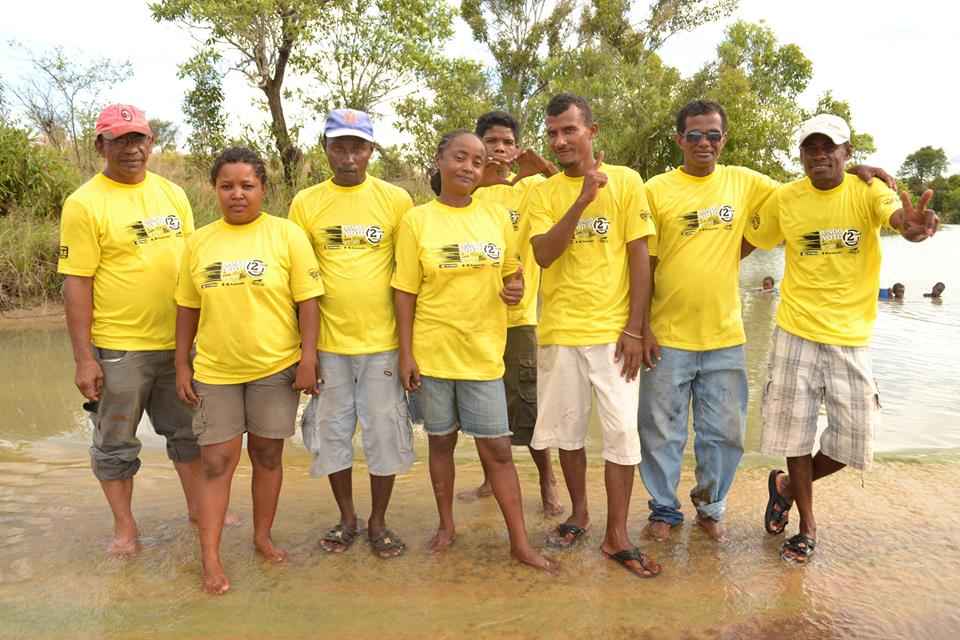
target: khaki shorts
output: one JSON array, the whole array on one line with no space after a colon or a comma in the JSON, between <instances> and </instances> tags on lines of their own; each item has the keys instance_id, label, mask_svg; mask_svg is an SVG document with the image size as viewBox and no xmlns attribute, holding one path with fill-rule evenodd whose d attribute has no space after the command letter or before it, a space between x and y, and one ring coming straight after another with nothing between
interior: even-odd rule
<instances>
[{"instance_id":1,"label":"khaki shorts","mask_svg":"<svg viewBox=\"0 0 960 640\"><path fill-rule=\"evenodd\" d=\"M505 370L503 380L506 392L509 425L512 432L511 443L516 446L528 446L532 439L537 416L537 344L535 326L517 326L508 328L504 358Z\"/></svg>"},{"instance_id":2,"label":"khaki shorts","mask_svg":"<svg viewBox=\"0 0 960 640\"><path fill-rule=\"evenodd\" d=\"M813 454L816 442L818 416L821 405L826 406L827 426L820 438L820 451L832 459L859 470L865 469L873 460L873 437L880 423L880 405L879 392L872 373L869 347L836 346L814 342L789 333L777 327L774 333L768 369L769 379L764 389L762 407L763 423L761 450L764 454L788 457L798 457Z\"/></svg>"},{"instance_id":3,"label":"khaki shorts","mask_svg":"<svg viewBox=\"0 0 960 640\"><path fill-rule=\"evenodd\" d=\"M292 389L297 365L295 364L280 372L257 380L238 384L210 384L194 381L195 390L200 399L200 405L193 417L193 430L200 445L204 446L226 442L246 432L265 438L284 439L294 435L296 415L299 401L299 392Z\"/></svg>"},{"instance_id":4,"label":"khaki shorts","mask_svg":"<svg viewBox=\"0 0 960 640\"><path fill-rule=\"evenodd\" d=\"M554 345L540 346L538 353L538 415L534 435L530 446L535 449L557 448L565 450L577 450L585 447L593 395L597 400L597 408L603 439L602 455L605 460L621 465L633 465L641 462L641 447L638 429L639 379L628 382L620 374L622 365L614 361L616 345L612 343L587 346L566 346Z\"/></svg>"},{"instance_id":5,"label":"khaki shorts","mask_svg":"<svg viewBox=\"0 0 960 640\"><path fill-rule=\"evenodd\" d=\"M91 419L94 425L93 443L90 449L92 470L99 480L122 480L132 478L142 465L139 456L142 445L135 433L145 411L156 433L165 437L167 455L173 462L190 462L198 457L199 449L191 427L192 413L177 397L175 380L174 351L129 351L95 348L94 353L104 374L103 385L99 401L91 406Z\"/></svg>"}]
</instances>

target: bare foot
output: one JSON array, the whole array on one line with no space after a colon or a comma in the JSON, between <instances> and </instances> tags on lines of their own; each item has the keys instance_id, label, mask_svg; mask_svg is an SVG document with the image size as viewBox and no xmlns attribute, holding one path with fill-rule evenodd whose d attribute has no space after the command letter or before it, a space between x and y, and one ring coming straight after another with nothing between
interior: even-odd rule
<instances>
[{"instance_id":1,"label":"bare foot","mask_svg":"<svg viewBox=\"0 0 960 640\"><path fill-rule=\"evenodd\" d=\"M455 531L448 531L444 529L438 529L435 535L433 536L428 544L428 551L431 553L437 553L445 551L448 548L454 543L456 536Z\"/></svg>"},{"instance_id":2,"label":"bare foot","mask_svg":"<svg viewBox=\"0 0 960 640\"><path fill-rule=\"evenodd\" d=\"M722 542L726 541L725 529L720 522L711 518L697 514L696 522L701 529L706 532L709 537L718 542Z\"/></svg>"},{"instance_id":3,"label":"bare foot","mask_svg":"<svg viewBox=\"0 0 960 640\"><path fill-rule=\"evenodd\" d=\"M127 525L115 524L115 529L113 537L107 548L107 553L111 556L119 558L129 557L135 555L141 550L141 546L139 542L139 533L135 523L131 523Z\"/></svg>"},{"instance_id":4,"label":"bare foot","mask_svg":"<svg viewBox=\"0 0 960 640\"><path fill-rule=\"evenodd\" d=\"M662 568L656 560L650 556L642 552L636 547L620 550L616 550L605 541L601 547L601 551L609 558L617 562L622 566L635 575L642 578L650 578L655 577L661 573Z\"/></svg>"},{"instance_id":5,"label":"bare foot","mask_svg":"<svg viewBox=\"0 0 960 640\"><path fill-rule=\"evenodd\" d=\"M648 538L658 542L664 542L669 539L672 531L672 526L668 523L661 521L651 521L643 528L643 534Z\"/></svg>"},{"instance_id":6,"label":"bare foot","mask_svg":"<svg viewBox=\"0 0 960 640\"><path fill-rule=\"evenodd\" d=\"M265 540L258 541L254 541L256 552L262 556L266 560L275 564L280 564L286 561L288 556L286 551L275 546L268 536Z\"/></svg>"},{"instance_id":7,"label":"bare foot","mask_svg":"<svg viewBox=\"0 0 960 640\"><path fill-rule=\"evenodd\" d=\"M221 563L218 558L203 562L203 590L207 593L214 595L221 595L227 592L231 586L226 576Z\"/></svg>"},{"instance_id":8,"label":"bare foot","mask_svg":"<svg viewBox=\"0 0 960 640\"><path fill-rule=\"evenodd\" d=\"M541 483L540 488L544 515L548 517L555 517L561 515L564 511L564 506L560 503L556 488L556 481Z\"/></svg>"},{"instance_id":9,"label":"bare foot","mask_svg":"<svg viewBox=\"0 0 960 640\"><path fill-rule=\"evenodd\" d=\"M493 495L492 488L486 480L477 488L462 491L456 494L457 499L463 502L473 502L479 499L489 497Z\"/></svg>"},{"instance_id":10,"label":"bare foot","mask_svg":"<svg viewBox=\"0 0 960 640\"><path fill-rule=\"evenodd\" d=\"M546 557L533 548L527 545L526 549L519 550L515 549L511 549L511 556L518 561L527 565L544 571L551 574L555 574L559 572L560 564L556 561Z\"/></svg>"}]
</instances>

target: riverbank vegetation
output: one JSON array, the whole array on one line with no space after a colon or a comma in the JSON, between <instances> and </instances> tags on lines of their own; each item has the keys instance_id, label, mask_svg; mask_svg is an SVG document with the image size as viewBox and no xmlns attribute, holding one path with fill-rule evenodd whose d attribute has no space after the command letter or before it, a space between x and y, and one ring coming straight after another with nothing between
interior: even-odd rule
<instances>
[{"instance_id":1,"label":"riverbank vegetation","mask_svg":"<svg viewBox=\"0 0 960 640\"><path fill-rule=\"evenodd\" d=\"M203 44L183 59L178 76L192 83L182 100L184 135L170 122L153 120L158 141L150 169L182 185L190 198L199 226L218 217L215 197L205 178L210 158L227 143L254 146L269 161L272 185L265 203L266 211L283 216L295 191L330 175L319 142L301 136L303 120L321 118L329 108L342 106L395 116L395 126L410 141L379 150L370 172L407 188L418 202L430 197L425 178L439 134L457 127L472 128L476 115L493 107L511 111L522 125L522 144L543 150L541 124L544 105L552 94L566 89L588 96L601 127L599 144L609 162L631 166L647 178L677 165L681 159L672 139L675 111L692 98L719 100L729 112L729 136L723 162L749 166L784 181L798 175L792 133L802 120L816 112L833 112L856 124L846 101L827 91L812 105L800 101L813 75L812 63L796 45L780 42L768 26L738 21L729 27L715 53L695 74L685 76L659 58L659 49L670 36L732 15L737 0L665 0L651 4L642 16L641 3L621 0L463 0L458 11L446 0L262 0L255 4L218 0L160 0L149 5L154 20L199 32ZM126 61L95 59L59 48L36 54L16 44L26 63L23 77L0 80L0 310L59 298L61 280L56 274L58 215L64 198L99 169L91 135L102 89L137 72ZM935 203L946 219L960 222L960 176L943 177L948 165L941 149L905 160L899 177L916 192L927 184L939 189ZM226 124L238 119L224 95L223 80L228 73L240 73L261 92L266 125L228 132ZM476 47L490 54L491 66L455 55L454 26L464 20ZM876 151L870 133L854 130L855 161Z\"/></svg>"}]
</instances>

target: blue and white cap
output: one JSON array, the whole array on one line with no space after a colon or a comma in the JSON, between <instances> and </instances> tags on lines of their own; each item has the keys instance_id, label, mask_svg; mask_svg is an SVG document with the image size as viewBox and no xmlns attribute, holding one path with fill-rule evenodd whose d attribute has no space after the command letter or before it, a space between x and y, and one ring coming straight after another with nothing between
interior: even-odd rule
<instances>
[{"instance_id":1,"label":"blue and white cap","mask_svg":"<svg viewBox=\"0 0 960 640\"><path fill-rule=\"evenodd\" d=\"M374 143L373 126L369 115L364 112L352 109L335 109L328 114L324 127L324 136L328 138L354 136Z\"/></svg>"}]
</instances>

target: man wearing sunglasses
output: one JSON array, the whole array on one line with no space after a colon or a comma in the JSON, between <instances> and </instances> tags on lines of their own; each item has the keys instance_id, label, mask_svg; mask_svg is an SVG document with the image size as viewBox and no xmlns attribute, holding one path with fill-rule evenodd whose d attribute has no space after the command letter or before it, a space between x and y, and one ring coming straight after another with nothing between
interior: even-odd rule
<instances>
[{"instance_id":1,"label":"man wearing sunglasses","mask_svg":"<svg viewBox=\"0 0 960 640\"><path fill-rule=\"evenodd\" d=\"M744 351L745 339L738 286L739 260L754 248L743 240L747 223L779 185L776 181L744 167L718 165L718 160L726 142L727 118L721 104L697 100L686 105L677 115L675 140L683 155L683 166L650 179L646 184L648 202L658 233L649 240L654 287L644 340L644 364L648 369L642 373L639 418L642 458L638 469L651 497L647 537L663 542L684 519L677 496L684 447L687 440L688 411L692 400L697 482L689 494L697 512L696 522L713 540L723 540L722 522L727 497L742 455L747 405L747 381ZM888 179L881 170L857 168L865 181L876 175Z\"/></svg>"}]
</instances>

